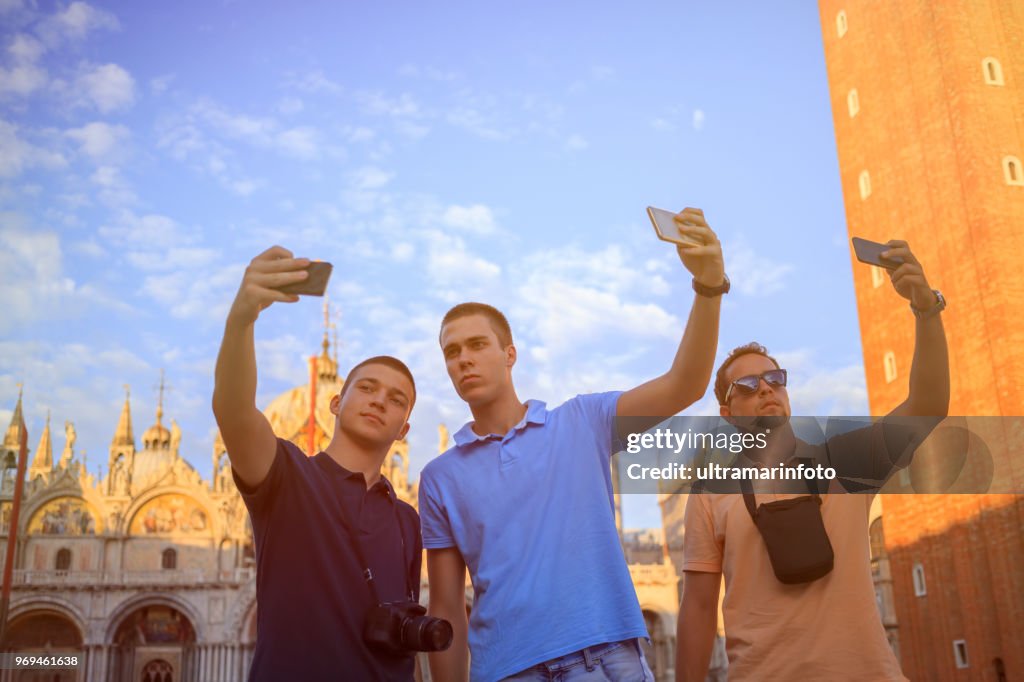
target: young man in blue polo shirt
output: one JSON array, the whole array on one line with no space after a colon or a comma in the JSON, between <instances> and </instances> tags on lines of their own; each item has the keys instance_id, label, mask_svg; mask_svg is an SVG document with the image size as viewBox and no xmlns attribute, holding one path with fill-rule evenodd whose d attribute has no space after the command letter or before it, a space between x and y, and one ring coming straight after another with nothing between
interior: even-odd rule
<instances>
[{"instance_id":1,"label":"young man in blue polo shirt","mask_svg":"<svg viewBox=\"0 0 1024 682\"><path fill-rule=\"evenodd\" d=\"M216 368L213 408L231 462L234 479L252 518L257 556L257 642L249 680L390 680L410 682L414 679L414 658L381 654L363 642L365 615L379 602L417 601L422 548L416 510L398 499L389 482L380 475L381 465L393 442L406 434L415 391L412 375L403 363L386 355L368 359L351 370L339 395L331 399L330 410L336 417L333 438L325 450L309 458L292 443L275 437L269 423L255 405L257 379L253 327L260 312L275 302L297 302L298 296L281 293L277 288L306 278L307 259L295 259L288 250L275 246L252 260L230 311ZM371 569L377 594L375 599L362 572Z\"/></svg>"},{"instance_id":2,"label":"young man in blue polo shirt","mask_svg":"<svg viewBox=\"0 0 1024 682\"><path fill-rule=\"evenodd\" d=\"M637 640L647 633L616 530L610 472L611 443L615 417L673 415L702 397L709 383L715 356L721 295L728 290L720 243L699 209L686 209L675 217L680 229L702 245L678 248L681 260L692 275L696 295L685 332L671 367L665 374L629 391L578 396L549 411L543 402L519 400L511 376L517 353L506 318L492 307L476 303L457 305L443 318L440 341L449 375L459 396L468 403L474 419L455 434L455 446L426 465L420 480L420 506L428 565L431 614L451 621L456 632L452 647L429 658L433 679L446 682L466 680L468 638L474 681L529 680L652 680ZM474 589L473 613L467 625L464 597L465 570L468 566Z\"/></svg>"}]
</instances>

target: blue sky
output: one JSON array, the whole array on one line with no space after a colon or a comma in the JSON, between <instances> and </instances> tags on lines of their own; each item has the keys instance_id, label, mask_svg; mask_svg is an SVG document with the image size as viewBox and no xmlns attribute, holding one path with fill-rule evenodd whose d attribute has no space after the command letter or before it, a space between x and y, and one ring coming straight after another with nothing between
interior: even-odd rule
<instances>
[{"instance_id":1,"label":"blue sky","mask_svg":"<svg viewBox=\"0 0 1024 682\"><path fill-rule=\"evenodd\" d=\"M299 3L55 3L0 0L0 392L0 421L6 427L22 381L32 449L50 410L59 454L64 420L73 420L91 472L104 467L126 384L131 385L136 438L153 422L160 368L166 371L165 421L178 420L184 456L207 478L215 426L209 407L215 357L226 312L247 261L273 243L336 265L329 288L343 369L369 354L388 352L408 360L421 390L409 439L415 473L436 453L438 422L456 430L469 416L447 379L435 335L444 310L463 299L489 301L509 314L521 358L514 375L520 395L557 403L579 392L631 387L668 368L692 300L688 276L670 246L656 240L643 208L700 206L720 238L733 287L724 304L719 352L758 338L788 366L795 414L865 414L867 403L818 9L809 3L712 6L699 3ZM319 299L266 310L257 325L260 405L306 378L306 356L318 351L324 327ZM657 507L649 496L626 496L626 525L658 525ZM708 396L691 413L715 410Z\"/></svg>"}]
</instances>

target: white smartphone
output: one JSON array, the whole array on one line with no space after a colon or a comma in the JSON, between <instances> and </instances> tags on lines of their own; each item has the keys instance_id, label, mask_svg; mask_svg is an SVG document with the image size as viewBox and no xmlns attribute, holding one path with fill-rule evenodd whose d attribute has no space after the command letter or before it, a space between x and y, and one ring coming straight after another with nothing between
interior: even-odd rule
<instances>
[{"instance_id":1,"label":"white smartphone","mask_svg":"<svg viewBox=\"0 0 1024 682\"><path fill-rule=\"evenodd\" d=\"M680 232L679 226L674 219L675 213L666 210L648 206L647 211L656 233L659 239L684 246L700 246L703 244L696 239Z\"/></svg>"}]
</instances>

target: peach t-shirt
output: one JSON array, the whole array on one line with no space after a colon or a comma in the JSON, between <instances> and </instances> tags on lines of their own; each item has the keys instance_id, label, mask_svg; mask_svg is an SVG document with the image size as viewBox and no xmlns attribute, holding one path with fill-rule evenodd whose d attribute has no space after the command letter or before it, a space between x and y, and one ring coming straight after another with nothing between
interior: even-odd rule
<instances>
[{"instance_id":1,"label":"peach t-shirt","mask_svg":"<svg viewBox=\"0 0 1024 682\"><path fill-rule=\"evenodd\" d=\"M723 609L729 681L754 680L906 680L886 638L876 603L870 568L868 520L872 494L823 493L821 515L835 555L833 571L812 583L785 585L775 578L765 544L749 514L741 494L691 493L686 505L684 523L684 571L724 573L725 589ZM753 481L757 505L798 495L772 492L781 482Z\"/></svg>"}]
</instances>

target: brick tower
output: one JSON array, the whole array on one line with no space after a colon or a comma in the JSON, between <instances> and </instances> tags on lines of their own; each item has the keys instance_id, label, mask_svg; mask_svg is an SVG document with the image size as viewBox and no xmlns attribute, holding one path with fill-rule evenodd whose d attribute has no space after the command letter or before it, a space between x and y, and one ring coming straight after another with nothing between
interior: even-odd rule
<instances>
[{"instance_id":1,"label":"brick tower","mask_svg":"<svg viewBox=\"0 0 1024 682\"><path fill-rule=\"evenodd\" d=\"M924 266L929 280L950 302L943 319L949 344L952 383L950 416L1024 416L1024 68L1024 7L1019 0L903 0L894 3L863 0L820 0L819 6L849 236L881 241L905 238ZM1024 676L1024 495L888 495L884 500L884 543L891 567L899 634L898 652L906 675L912 679L1000 681ZM894 294L883 271L855 262L853 270L871 414L886 414L905 397L913 347L914 322L905 300ZM1015 472L1012 490L1024 490L1024 439L1019 420L968 419L972 430L978 429L1003 471Z\"/></svg>"}]
</instances>

